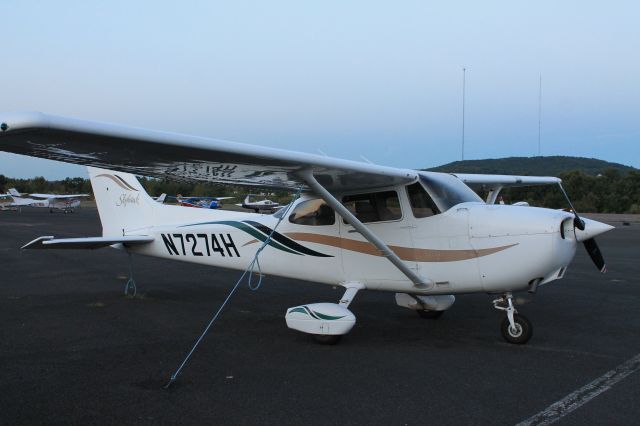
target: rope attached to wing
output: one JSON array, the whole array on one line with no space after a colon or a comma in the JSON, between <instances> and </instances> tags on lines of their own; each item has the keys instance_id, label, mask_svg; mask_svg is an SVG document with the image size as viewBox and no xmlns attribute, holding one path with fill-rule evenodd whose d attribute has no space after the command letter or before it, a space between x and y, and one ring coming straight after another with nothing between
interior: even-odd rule
<instances>
[{"instance_id":1,"label":"rope attached to wing","mask_svg":"<svg viewBox=\"0 0 640 426\"><path fill-rule=\"evenodd\" d=\"M259 255L269 244L276 230L293 205L296 199L300 198L301 188L296 193L291 201L285 208L284 212L280 215L278 220L268 236L256 252L253 258L238 280L232 288L225 299L219 307L180 365L170 378L169 382L163 388L168 389L174 383L204 338L236 291L239 286L247 274L250 274L247 282L249 290L256 291L261 287L263 278L259 261ZM256 268L259 278L255 285L252 284L252 276Z\"/></svg>"}]
</instances>

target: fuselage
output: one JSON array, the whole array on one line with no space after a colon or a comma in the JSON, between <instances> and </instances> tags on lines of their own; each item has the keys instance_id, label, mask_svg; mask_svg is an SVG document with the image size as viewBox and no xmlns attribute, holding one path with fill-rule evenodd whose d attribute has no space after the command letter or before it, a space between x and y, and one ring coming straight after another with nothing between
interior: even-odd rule
<instances>
[{"instance_id":1,"label":"fuselage","mask_svg":"<svg viewBox=\"0 0 640 426\"><path fill-rule=\"evenodd\" d=\"M488 205L478 202L461 203L440 214L418 218L412 215L406 192L399 191L399 218L367 224L407 265L421 276L432 281L434 285L426 289L418 289L350 225L337 215L324 223L295 223L292 216L298 206L309 199L298 200L285 212L279 224L279 215L266 215L220 210L185 209L166 205L156 215L156 220L164 225L126 231L128 235L152 235L155 239L153 243L130 249L137 253L163 258L241 270L247 267L261 245L267 242L268 246L259 256L262 273L334 285L357 281L369 289L420 294L448 294L474 292L500 292L526 289L533 284L542 284L561 278L575 253L576 242L572 232L572 215L562 211L530 207ZM268 238L277 225L276 232Z\"/></svg>"},{"instance_id":2,"label":"fuselage","mask_svg":"<svg viewBox=\"0 0 640 426\"><path fill-rule=\"evenodd\" d=\"M33 198L13 196L13 205L22 207L23 206L38 208L47 208L51 210L55 209L60 210L71 210L79 207L81 203L80 198Z\"/></svg>"}]
</instances>

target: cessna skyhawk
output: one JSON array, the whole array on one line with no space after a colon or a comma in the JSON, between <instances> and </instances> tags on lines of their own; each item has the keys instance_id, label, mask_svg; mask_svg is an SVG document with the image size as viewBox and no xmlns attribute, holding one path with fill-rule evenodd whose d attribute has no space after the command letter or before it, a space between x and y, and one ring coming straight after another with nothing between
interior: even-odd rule
<instances>
[{"instance_id":1,"label":"cessna skyhawk","mask_svg":"<svg viewBox=\"0 0 640 426\"><path fill-rule=\"evenodd\" d=\"M600 271L606 268L594 237L613 228L609 225L582 218L577 213L533 207L492 204L503 187L548 184L562 185L559 178L449 174L388 167L224 141L89 122L34 113L0 115L0 150L89 166L89 172L102 225L102 237L59 239L46 235L27 244L23 248L94 248L112 246L133 253L241 270L246 268L262 244L268 244L259 257L263 273L341 286L346 290L338 303L305 304L288 309L285 316L288 327L314 335L319 341L334 343L353 328L356 318L347 307L361 289L394 292L397 304L429 317L438 316L453 305L456 294L482 292L500 296L492 304L506 314L501 328L504 338L510 343L525 343L532 336L532 324L515 310L513 291L533 291L564 276L579 243L583 243ZM175 179L288 189L304 195L271 216L220 210L191 209L159 204L149 197L133 174ZM465 182L490 190L485 203Z\"/></svg>"},{"instance_id":2,"label":"cessna skyhawk","mask_svg":"<svg viewBox=\"0 0 640 426\"><path fill-rule=\"evenodd\" d=\"M253 210L257 213L273 213L281 208L280 204L271 200L265 199L257 201L251 201L258 195L252 194L248 194L242 203L237 205L242 207L246 209Z\"/></svg>"},{"instance_id":3,"label":"cessna skyhawk","mask_svg":"<svg viewBox=\"0 0 640 426\"><path fill-rule=\"evenodd\" d=\"M222 201L225 200L235 198L233 197L218 197L196 196L183 196L179 195L171 198L175 198L178 204L184 207L202 208L209 209L217 209L222 207Z\"/></svg>"},{"instance_id":4,"label":"cessna skyhawk","mask_svg":"<svg viewBox=\"0 0 640 426\"><path fill-rule=\"evenodd\" d=\"M89 194L68 194L64 195L56 194L40 194L42 193L24 194L20 193L14 188L9 189L9 194L13 197L15 205L20 206L26 206L40 208L48 208L50 212L57 210L61 210L65 213L73 212L74 209L80 206L81 198L89 197Z\"/></svg>"}]
</instances>

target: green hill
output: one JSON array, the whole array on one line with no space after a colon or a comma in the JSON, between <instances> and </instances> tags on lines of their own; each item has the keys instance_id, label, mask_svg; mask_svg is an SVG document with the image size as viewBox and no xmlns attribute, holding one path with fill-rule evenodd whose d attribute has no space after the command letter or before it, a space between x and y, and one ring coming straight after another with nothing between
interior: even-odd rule
<instances>
[{"instance_id":1,"label":"green hill","mask_svg":"<svg viewBox=\"0 0 640 426\"><path fill-rule=\"evenodd\" d=\"M623 175L630 171L638 170L632 167L592 158L561 156L549 156L547 157L512 157L496 159L474 160L457 161L429 169L431 171L488 174L530 175L549 176L557 176L572 171L580 171L588 175L596 176L608 169L616 169Z\"/></svg>"}]
</instances>

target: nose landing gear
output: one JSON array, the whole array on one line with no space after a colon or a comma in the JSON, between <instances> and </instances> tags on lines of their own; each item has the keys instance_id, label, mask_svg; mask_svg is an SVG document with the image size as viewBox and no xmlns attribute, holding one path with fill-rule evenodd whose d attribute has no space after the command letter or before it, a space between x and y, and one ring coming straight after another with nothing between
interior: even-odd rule
<instances>
[{"instance_id":1,"label":"nose landing gear","mask_svg":"<svg viewBox=\"0 0 640 426\"><path fill-rule=\"evenodd\" d=\"M529 320L522 315L518 314L514 306L512 293L508 292L500 298L492 301L495 309L506 311L507 317L502 321L501 328L502 335L507 342L514 344L524 344L528 342L532 336L533 332L533 328Z\"/></svg>"}]
</instances>

